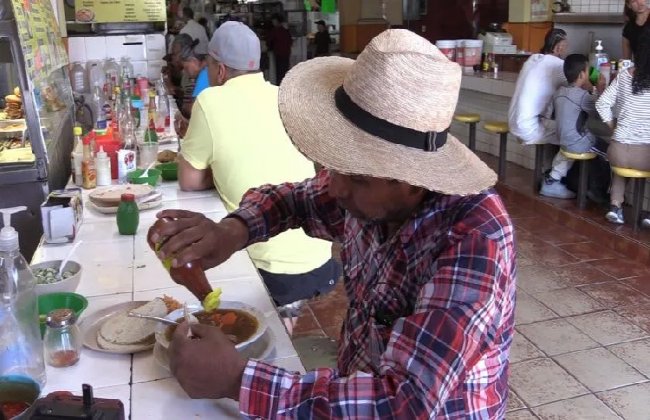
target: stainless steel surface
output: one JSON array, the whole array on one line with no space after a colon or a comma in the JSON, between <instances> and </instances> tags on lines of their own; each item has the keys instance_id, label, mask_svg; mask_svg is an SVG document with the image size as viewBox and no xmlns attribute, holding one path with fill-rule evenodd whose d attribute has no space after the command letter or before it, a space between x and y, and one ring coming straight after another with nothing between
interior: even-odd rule
<instances>
[{"instance_id":1,"label":"stainless steel surface","mask_svg":"<svg viewBox=\"0 0 650 420\"><path fill-rule=\"evenodd\" d=\"M152 320L168 325L178 325L179 323L175 321L167 319L154 316L151 316L140 314L131 311L126 315L129 317Z\"/></svg>"},{"instance_id":2,"label":"stainless steel surface","mask_svg":"<svg viewBox=\"0 0 650 420\"><path fill-rule=\"evenodd\" d=\"M624 17L622 13L618 14L619 13L555 13L553 16L553 23L577 23L600 24L617 24L624 25Z\"/></svg>"}]
</instances>

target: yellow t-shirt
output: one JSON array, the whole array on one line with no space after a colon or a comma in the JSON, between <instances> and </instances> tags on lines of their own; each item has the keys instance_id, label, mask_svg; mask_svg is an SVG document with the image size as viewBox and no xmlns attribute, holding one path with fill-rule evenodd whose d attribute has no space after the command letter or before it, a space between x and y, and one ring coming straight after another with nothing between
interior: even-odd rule
<instances>
[{"instance_id":1,"label":"yellow t-shirt","mask_svg":"<svg viewBox=\"0 0 650 420\"><path fill-rule=\"evenodd\" d=\"M235 77L222 86L205 89L197 98L193 108L189 127L181 151L183 158L197 170L211 168L216 188L229 212L236 210L243 195L248 189L267 184L277 184L285 182L299 182L316 175L313 163L306 159L292 144L286 133L278 111L278 88L265 81L261 73ZM323 265L331 256L331 243L309 237L300 229L294 229L283 233L267 242L253 245L247 249L256 267L277 274L297 274L309 272Z\"/></svg>"}]
</instances>

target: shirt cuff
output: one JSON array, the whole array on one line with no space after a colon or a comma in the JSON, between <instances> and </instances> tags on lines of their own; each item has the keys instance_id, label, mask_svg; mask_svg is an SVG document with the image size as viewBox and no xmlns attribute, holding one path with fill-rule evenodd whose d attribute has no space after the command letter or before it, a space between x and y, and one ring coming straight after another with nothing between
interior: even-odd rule
<instances>
[{"instance_id":1,"label":"shirt cuff","mask_svg":"<svg viewBox=\"0 0 650 420\"><path fill-rule=\"evenodd\" d=\"M285 404L282 403L282 394L287 391L300 375L266 363L258 361L249 360L245 368L243 375L239 398L239 405L240 413L244 418L261 419L271 419L276 417L279 410L283 408Z\"/></svg>"},{"instance_id":2,"label":"shirt cuff","mask_svg":"<svg viewBox=\"0 0 650 420\"><path fill-rule=\"evenodd\" d=\"M244 248L258 242L262 238L264 238L266 234L264 221L256 211L242 203L238 209L226 216L228 218L234 217L239 219L247 225L249 232L248 240Z\"/></svg>"}]
</instances>

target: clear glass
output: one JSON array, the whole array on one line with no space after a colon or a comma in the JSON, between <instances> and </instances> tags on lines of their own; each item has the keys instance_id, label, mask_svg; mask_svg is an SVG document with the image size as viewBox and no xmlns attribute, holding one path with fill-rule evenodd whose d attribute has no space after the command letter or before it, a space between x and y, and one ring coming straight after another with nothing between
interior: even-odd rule
<instances>
[{"instance_id":1,"label":"clear glass","mask_svg":"<svg viewBox=\"0 0 650 420\"><path fill-rule=\"evenodd\" d=\"M79 327L75 324L69 326L58 328L47 327L44 340L47 363L51 366L56 367L67 367L75 365L79 360L83 343Z\"/></svg>"},{"instance_id":2,"label":"clear glass","mask_svg":"<svg viewBox=\"0 0 650 420\"><path fill-rule=\"evenodd\" d=\"M157 142L153 143L140 143L138 146L138 151L139 159L138 168L144 169L157 160L158 148L158 143Z\"/></svg>"},{"instance_id":3,"label":"clear glass","mask_svg":"<svg viewBox=\"0 0 650 420\"><path fill-rule=\"evenodd\" d=\"M39 383L42 390L46 381L46 377L43 353L43 346L39 326L38 301L36 291L37 282L26 261L18 251L11 252L0 252L0 376L11 375L19 375L27 377Z\"/></svg>"}]
</instances>

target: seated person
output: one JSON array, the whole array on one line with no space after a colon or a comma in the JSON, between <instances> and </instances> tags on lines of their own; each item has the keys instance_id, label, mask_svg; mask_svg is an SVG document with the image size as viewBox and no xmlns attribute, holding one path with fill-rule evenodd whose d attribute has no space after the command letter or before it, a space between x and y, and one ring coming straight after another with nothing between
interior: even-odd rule
<instances>
[{"instance_id":1,"label":"seated person","mask_svg":"<svg viewBox=\"0 0 650 420\"><path fill-rule=\"evenodd\" d=\"M190 80L194 80L194 88L190 96L183 104L179 118L184 119L180 121L180 130L177 129L177 133L182 137L186 135L187 121L191 117L191 113L194 102L198 96L202 91L210 86L208 78L208 73L206 55L197 53L195 46L185 46L181 48L178 53L178 59L182 66L184 73Z\"/></svg>"},{"instance_id":2,"label":"seated person","mask_svg":"<svg viewBox=\"0 0 650 420\"><path fill-rule=\"evenodd\" d=\"M197 98L179 159L179 184L182 190L198 190L216 187L229 213L237 209L242 196L250 189L265 184L302 181L315 175L314 166L294 146L285 131L278 109L278 88L265 81L259 69L260 55L260 42L254 32L241 22L226 22L215 31L208 50L208 71L211 88L203 91ZM301 228L285 232L267 242L256 244L248 248L252 261L258 269L285 321L285 325L291 333L292 322L299 314L302 301L332 290L341 275L341 266L331 258L331 242L308 237Z\"/></svg>"},{"instance_id":3,"label":"seated person","mask_svg":"<svg viewBox=\"0 0 650 420\"><path fill-rule=\"evenodd\" d=\"M563 149L572 153L581 153L592 152L605 155L607 148L606 142L592 134L587 127L588 118L599 118L596 109L596 101L605 88L605 79L601 76L595 89L590 82L588 72L589 66L587 57L581 54L572 54L566 58L563 66L568 85L559 87L553 96L553 107L547 111L547 118L554 112L560 144ZM554 159L550 173L546 175L540 191L541 195L556 198L565 198L565 186L561 184L561 180L566 177L574 162L559 154Z\"/></svg>"}]
</instances>

